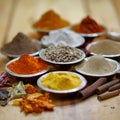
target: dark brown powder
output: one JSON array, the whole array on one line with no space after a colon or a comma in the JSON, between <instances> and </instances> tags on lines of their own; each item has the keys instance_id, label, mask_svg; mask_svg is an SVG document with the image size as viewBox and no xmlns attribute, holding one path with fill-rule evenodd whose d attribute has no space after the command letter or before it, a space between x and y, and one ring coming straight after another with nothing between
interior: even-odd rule
<instances>
[{"instance_id":1,"label":"dark brown powder","mask_svg":"<svg viewBox=\"0 0 120 120\"><path fill-rule=\"evenodd\" d=\"M27 53L25 54L31 54L37 52L41 47L41 46L38 42L37 40L32 40L29 38L24 34L20 32L13 38L13 40L12 41L4 45L1 49L2 52L3 50L3 52L8 54L19 55Z\"/></svg>"}]
</instances>

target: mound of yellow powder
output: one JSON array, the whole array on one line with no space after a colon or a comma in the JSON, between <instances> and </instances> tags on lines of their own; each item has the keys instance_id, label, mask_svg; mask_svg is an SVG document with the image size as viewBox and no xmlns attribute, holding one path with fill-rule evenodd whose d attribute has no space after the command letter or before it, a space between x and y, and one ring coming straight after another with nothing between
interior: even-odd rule
<instances>
[{"instance_id":1,"label":"mound of yellow powder","mask_svg":"<svg viewBox=\"0 0 120 120\"><path fill-rule=\"evenodd\" d=\"M51 89L58 90L67 90L72 89L78 87L81 83L80 78L78 76L71 73L63 72L59 72L57 73L49 73L47 76L43 77L41 81L43 86L44 86Z\"/></svg>"}]
</instances>

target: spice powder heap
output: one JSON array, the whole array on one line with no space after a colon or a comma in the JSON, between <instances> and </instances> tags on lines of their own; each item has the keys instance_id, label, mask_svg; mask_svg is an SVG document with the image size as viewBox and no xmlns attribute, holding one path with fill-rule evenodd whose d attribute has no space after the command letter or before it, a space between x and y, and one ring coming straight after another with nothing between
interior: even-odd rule
<instances>
[{"instance_id":1,"label":"spice powder heap","mask_svg":"<svg viewBox=\"0 0 120 120\"><path fill-rule=\"evenodd\" d=\"M59 73L49 73L47 76L43 77L41 81L43 85L44 86L51 89L58 90L67 90L72 89L78 87L81 83L80 78L78 76L71 73L57 72Z\"/></svg>"},{"instance_id":2,"label":"spice powder heap","mask_svg":"<svg viewBox=\"0 0 120 120\"><path fill-rule=\"evenodd\" d=\"M89 58L87 59L89 60L83 61L80 65L79 63L78 68L82 71L87 72L85 73L96 74L104 74L112 72L116 69L116 65L114 63L107 60L102 56L100 55L96 55L94 56L93 56Z\"/></svg>"},{"instance_id":3,"label":"spice powder heap","mask_svg":"<svg viewBox=\"0 0 120 120\"><path fill-rule=\"evenodd\" d=\"M39 42L34 42L23 33L19 32L13 39L10 43L5 44L1 49L1 51L2 51L8 54L18 55L27 54L31 54L37 52L39 49L40 51L41 45L37 43Z\"/></svg>"},{"instance_id":4,"label":"spice powder heap","mask_svg":"<svg viewBox=\"0 0 120 120\"><path fill-rule=\"evenodd\" d=\"M36 28L44 30L52 30L65 27L70 25L70 23L68 21L64 20L56 13L52 10L50 10L48 11L42 15L40 19L35 23L34 24L33 26Z\"/></svg>"},{"instance_id":5,"label":"spice powder heap","mask_svg":"<svg viewBox=\"0 0 120 120\"><path fill-rule=\"evenodd\" d=\"M118 42L107 39L104 39L106 40L96 42L96 44L91 45L89 49L88 48L89 51L97 54L106 55L111 55L120 54L120 43Z\"/></svg>"},{"instance_id":6,"label":"spice powder heap","mask_svg":"<svg viewBox=\"0 0 120 120\"><path fill-rule=\"evenodd\" d=\"M79 33L87 33L87 34L101 32L105 29L101 26L93 19L89 16L87 16L87 17L83 19L80 23L72 27L72 30Z\"/></svg>"},{"instance_id":7,"label":"spice powder heap","mask_svg":"<svg viewBox=\"0 0 120 120\"><path fill-rule=\"evenodd\" d=\"M41 71L47 68L48 66L48 64L46 62L39 58L36 58L27 54L23 54L19 59L9 64L8 67L10 70L18 74L33 74Z\"/></svg>"},{"instance_id":8,"label":"spice powder heap","mask_svg":"<svg viewBox=\"0 0 120 120\"><path fill-rule=\"evenodd\" d=\"M41 43L45 46L49 46L50 44L54 44L55 46L62 45L67 45L71 47L78 47L78 45L84 41L84 38L83 38L78 34L74 32L71 30L63 29L65 30L59 30L50 32L49 35L45 36L41 39Z\"/></svg>"}]
</instances>

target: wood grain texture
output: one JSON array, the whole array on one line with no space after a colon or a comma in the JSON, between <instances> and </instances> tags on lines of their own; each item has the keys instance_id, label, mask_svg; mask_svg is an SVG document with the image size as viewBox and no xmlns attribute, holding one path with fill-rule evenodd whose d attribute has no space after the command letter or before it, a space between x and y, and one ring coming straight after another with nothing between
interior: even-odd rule
<instances>
[{"instance_id":1,"label":"wood grain texture","mask_svg":"<svg viewBox=\"0 0 120 120\"><path fill-rule=\"evenodd\" d=\"M89 12L90 16L91 16L100 23L104 25L108 28L109 31L113 31L120 32L120 25L117 15L115 8L113 5L111 0L89 0L87 1L88 3Z\"/></svg>"},{"instance_id":2,"label":"wood grain texture","mask_svg":"<svg viewBox=\"0 0 120 120\"><path fill-rule=\"evenodd\" d=\"M9 38L8 41L12 39L17 33L21 31L22 32L26 34L27 34L33 31L32 24L41 17L41 15L47 11L48 10L52 9L57 12L60 16L69 21L73 24L80 21L85 15L85 12L82 6L82 0L74 0L76 1L70 0L63 1L61 0L52 0L52 2L48 0L30 0L32 1L26 0L21 0L17 2L15 14L12 21L11 26L8 37ZM75 5L75 9L74 7Z\"/></svg>"},{"instance_id":3,"label":"wood grain texture","mask_svg":"<svg viewBox=\"0 0 120 120\"><path fill-rule=\"evenodd\" d=\"M33 22L40 18L41 15L45 12L50 9L52 9L59 13L63 18L68 20L73 24L80 22L82 18L88 15L89 15L95 19L95 20L104 25L110 30L108 31L115 31L120 32L120 13L119 0L0 0L0 21L1 19L0 28L0 46L1 46L5 43L11 41L14 36L19 32L23 32L23 33L27 34L34 31L32 27ZM120 96L115 97L101 102L98 101L96 95L93 96L83 101L80 101L82 100L76 98L76 96L69 97L65 97L53 95L53 97L52 95L53 101L56 105L54 111L48 112L50 111L45 111L39 114L34 114L36 113L26 115L24 112L20 112L20 108L18 107L12 106L10 102L6 107L0 107L0 120L49 120L103 120L119 120L120 118ZM0 54L0 73L4 71L5 71L5 65L9 60L4 56Z\"/></svg>"},{"instance_id":4,"label":"wood grain texture","mask_svg":"<svg viewBox=\"0 0 120 120\"><path fill-rule=\"evenodd\" d=\"M5 0L0 0L0 48L2 45L3 44L6 42L6 36L11 23L10 24L11 20L12 13L13 1L15 0L8 0L7 2L7 4Z\"/></svg>"}]
</instances>

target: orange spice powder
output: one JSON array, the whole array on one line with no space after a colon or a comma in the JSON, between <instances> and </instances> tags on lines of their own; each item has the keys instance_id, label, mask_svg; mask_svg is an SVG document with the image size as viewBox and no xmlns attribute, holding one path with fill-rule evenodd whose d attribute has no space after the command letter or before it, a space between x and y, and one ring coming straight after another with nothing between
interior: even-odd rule
<instances>
[{"instance_id":1,"label":"orange spice powder","mask_svg":"<svg viewBox=\"0 0 120 120\"><path fill-rule=\"evenodd\" d=\"M35 25L32 25L36 28L44 30L52 30L65 27L70 25L71 24L67 21L63 19L56 13L52 10L48 10L50 11L45 12L37 22L33 24Z\"/></svg>"},{"instance_id":2,"label":"orange spice powder","mask_svg":"<svg viewBox=\"0 0 120 120\"><path fill-rule=\"evenodd\" d=\"M22 54L24 55L20 55L22 56L17 60L13 62L8 65L8 68L12 71L19 74L33 74L41 71L47 68L48 67L48 63L39 58L36 58L27 54Z\"/></svg>"}]
</instances>

